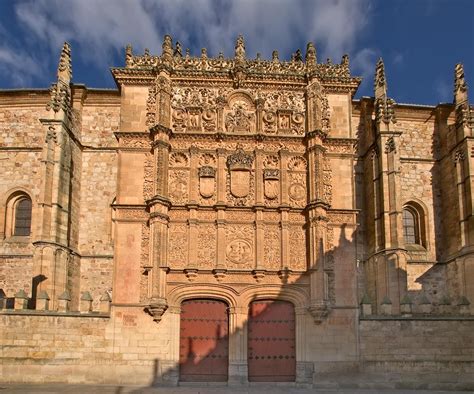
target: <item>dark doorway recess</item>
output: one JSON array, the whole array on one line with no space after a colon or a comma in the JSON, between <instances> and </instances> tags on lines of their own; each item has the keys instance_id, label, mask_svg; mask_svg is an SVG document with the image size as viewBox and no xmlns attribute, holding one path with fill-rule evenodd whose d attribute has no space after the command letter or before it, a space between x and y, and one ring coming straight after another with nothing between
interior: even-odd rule
<instances>
[{"instance_id":1,"label":"dark doorway recess","mask_svg":"<svg viewBox=\"0 0 474 394\"><path fill-rule=\"evenodd\" d=\"M228 305L222 301L202 299L185 300L181 305L180 332L180 381L209 382L228 381Z\"/></svg>"},{"instance_id":2,"label":"dark doorway recess","mask_svg":"<svg viewBox=\"0 0 474 394\"><path fill-rule=\"evenodd\" d=\"M284 382L295 381L296 369L295 334L295 319L294 306L289 302L268 300L270 301L254 301L250 306L249 312L248 335L248 377L250 382Z\"/></svg>"}]
</instances>

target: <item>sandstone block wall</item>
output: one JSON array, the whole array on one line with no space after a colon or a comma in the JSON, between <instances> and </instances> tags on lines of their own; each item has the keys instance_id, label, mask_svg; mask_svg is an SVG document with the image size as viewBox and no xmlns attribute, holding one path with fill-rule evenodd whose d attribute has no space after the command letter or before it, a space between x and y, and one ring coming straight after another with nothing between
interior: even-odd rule
<instances>
[{"instance_id":1,"label":"sandstone block wall","mask_svg":"<svg viewBox=\"0 0 474 394\"><path fill-rule=\"evenodd\" d=\"M404 372L410 373L422 372L463 373L470 374L474 373L474 319L466 320L361 320L359 324L360 346L360 356L361 366L369 371Z\"/></svg>"}]
</instances>

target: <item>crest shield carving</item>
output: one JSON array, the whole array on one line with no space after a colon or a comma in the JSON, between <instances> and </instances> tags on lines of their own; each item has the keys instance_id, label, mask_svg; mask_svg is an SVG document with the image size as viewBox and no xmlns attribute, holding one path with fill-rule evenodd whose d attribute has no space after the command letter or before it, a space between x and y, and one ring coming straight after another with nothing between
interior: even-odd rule
<instances>
[{"instance_id":1,"label":"crest shield carving","mask_svg":"<svg viewBox=\"0 0 474 394\"><path fill-rule=\"evenodd\" d=\"M231 193L236 197L241 198L245 197L249 194L250 188L250 171L246 170L233 170L230 172L231 182L230 181L231 189Z\"/></svg>"},{"instance_id":2,"label":"crest shield carving","mask_svg":"<svg viewBox=\"0 0 474 394\"><path fill-rule=\"evenodd\" d=\"M277 198L279 194L279 169L264 169L264 191L265 197L272 200Z\"/></svg>"},{"instance_id":3,"label":"crest shield carving","mask_svg":"<svg viewBox=\"0 0 474 394\"><path fill-rule=\"evenodd\" d=\"M230 171L230 190L233 195L238 198L246 197L250 191L250 175L253 162L253 156L244 152L242 148L238 147L236 152L228 157L227 164Z\"/></svg>"},{"instance_id":4,"label":"crest shield carving","mask_svg":"<svg viewBox=\"0 0 474 394\"><path fill-rule=\"evenodd\" d=\"M210 166L204 166L199 169L199 189L201 196L205 198L209 198L214 195L215 185L215 169Z\"/></svg>"}]
</instances>

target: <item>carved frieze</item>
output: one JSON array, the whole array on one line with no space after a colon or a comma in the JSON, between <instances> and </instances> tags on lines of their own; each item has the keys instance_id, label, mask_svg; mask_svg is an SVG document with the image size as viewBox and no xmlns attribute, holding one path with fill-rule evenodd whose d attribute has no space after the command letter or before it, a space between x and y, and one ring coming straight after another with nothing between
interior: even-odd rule
<instances>
[{"instance_id":1,"label":"carved frieze","mask_svg":"<svg viewBox=\"0 0 474 394\"><path fill-rule=\"evenodd\" d=\"M169 196L173 204L184 204L188 202L189 198L189 170L181 170L169 169Z\"/></svg>"},{"instance_id":2,"label":"carved frieze","mask_svg":"<svg viewBox=\"0 0 474 394\"><path fill-rule=\"evenodd\" d=\"M290 270L301 271L307 270L306 269L307 264L306 259L306 239L304 227L295 225L291 225L289 228L289 240L290 262Z\"/></svg>"},{"instance_id":3,"label":"carved frieze","mask_svg":"<svg viewBox=\"0 0 474 394\"><path fill-rule=\"evenodd\" d=\"M197 257L198 267L201 269L211 269L215 267L216 262L217 232L216 228L214 224L205 224L201 223L198 225L197 248Z\"/></svg>"},{"instance_id":4,"label":"carved frieze","mask_svg":"<svg viewBox=\"0 0 474 394\"><path fill-rule=\"evenodd\" d=\"M170 268L179 269L185 268L187 263L188 243L188 236L187 225L184 223L170 223L169 226L168 254L168 261Z\"/></svg>"},{"instance_id":5,"label":"carved frieze","mask_svg":"<svg viewBox=\"0 0 474 394\"><path fill-rule=\"evenodd\" d=\"M278 225L265 225L264 228L264 268L268 270L278 271L281 267L281 233L280 229Z\"/></svg>"}]
</instances>

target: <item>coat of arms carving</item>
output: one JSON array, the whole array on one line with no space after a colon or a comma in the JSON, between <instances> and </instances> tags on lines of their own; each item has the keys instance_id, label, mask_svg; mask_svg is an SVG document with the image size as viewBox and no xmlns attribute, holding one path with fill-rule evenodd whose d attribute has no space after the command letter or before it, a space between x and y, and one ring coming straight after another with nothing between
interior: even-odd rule
<instances>
[{"instance_id":1,"label":"coat of arms carving","mask_svg":"<svg viewBox=\"0 0 474 394\"><path fill-rule=\"evenodd\" d=\"M254 158L253 156L244 152L242 148L238 147L236 152L228 157L227 163L230 173L230 190L233 196L239 198L245 197L249 194L250 188L250 174Z\"/></svg>"},{"instance_id":2,"label":"coat of arms carving","mask_svg":"<svg viewBox=\"0 0 474 394\"><path fill-rule=\"evenodd\" d=\"M202 166L199 170L199 189L201 196L205 198L209 198L214 195L215 185L215 168L208 166Z\"/></svg>"},{"instance_id":3,"label":"coat of arms carving","mask_svg":"<svg viewBox=\"0 0 474 394\"><path fill-rule=\"evenodd\" d=\"M279 188L280 184L279 179L279 169L264 169L264 191L265 197L272 200L277 198L279 194Z\"/></svg>"}]
</instances>

